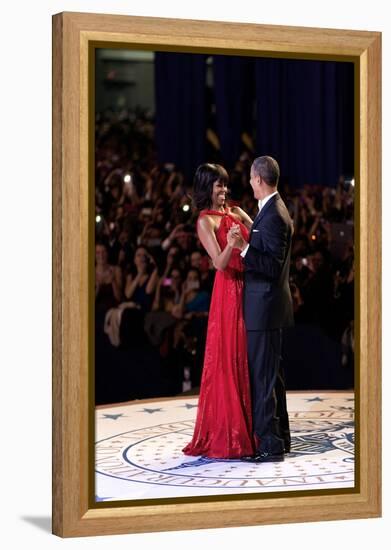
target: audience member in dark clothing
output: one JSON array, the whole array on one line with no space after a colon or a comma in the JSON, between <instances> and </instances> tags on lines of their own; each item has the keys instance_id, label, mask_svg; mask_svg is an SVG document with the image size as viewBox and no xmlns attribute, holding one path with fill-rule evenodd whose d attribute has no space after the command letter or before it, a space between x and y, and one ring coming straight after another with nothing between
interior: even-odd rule
<instances>
[{"instance_id":1,"label":"audience member in dark clothing","mask_svg":"<svg viewBox=\"0 0 391 550\"><path fill-rule=\"evenodd\" d=\"M135 251L133 263L126 278L125 289L125 296L128 301L132 301L139 305L144 312L151 310L158 278L158 269L154 258L144 246L138 246Z\"/></svg>"}]
</instances>

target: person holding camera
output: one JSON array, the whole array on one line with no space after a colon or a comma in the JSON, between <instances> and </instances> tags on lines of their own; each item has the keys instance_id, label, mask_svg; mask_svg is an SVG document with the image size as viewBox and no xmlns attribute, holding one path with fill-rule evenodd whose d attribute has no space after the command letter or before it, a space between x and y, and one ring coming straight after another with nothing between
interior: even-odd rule
<instances>
[{"instance_id":1,"label":"person holding camera","mask_svg":"<svg viewBox=\"0 0 391 550\"><path fill-rule=\"evenodd\" d=\"M132 301L139 305L142 311L146 312L150 311L153 301L155 291L158 280L158 269L155 261L153 257L145 246L138 246L135 250L132 269L126 278L125 289L125 296L128 301Z\"/></svg>"},{"instance_id":2,"label":"person holding camera","mask_svg":"<svg viewBox=\"0 0 391 550\"><path fill-rule=\"evenodd\" d=\"M174 307L180 302L182 294L182 279L183 277L180 269L176 267L172 267L172 269L168 272L165 271L158 281L152 309L154 311L163 311L169 313L171 313Z\"/></svg>"},{"instance_id":3,"label":"person holding camera","mask_svg":"<svg viewBox=\"0 0 391 550\"><path fill-rule=\"evenodd\" d=\"M184 318L188 320L197 317L203 317L207 315L210 301L209 294L201 288L201 278L199 270L195 268L190 268L187 273L182 289L181 297L179 302L173 309L173 315L179 318Z\"/></svg>"},{"instance_id":4,"label":"person holding camera","mask_svg":"<svg viewBox=\"0 0 391 550\"><path fill-rule=\"evenodd\" d=\"M109 259L109 250L106 242L97 242L95 246L95 309L106 312L109 308L114 306L121 301L122 295L122 274L121 269L117 266L110 264Z\"/></svg>"}]
</instances>

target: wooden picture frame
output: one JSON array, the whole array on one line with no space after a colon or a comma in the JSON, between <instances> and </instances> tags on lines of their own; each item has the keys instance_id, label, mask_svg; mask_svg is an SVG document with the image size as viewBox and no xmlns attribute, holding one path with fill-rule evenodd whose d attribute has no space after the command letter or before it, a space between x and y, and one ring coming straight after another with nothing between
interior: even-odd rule
<instances>
[{"instance_id":1,"label":"wooden picture frame","mask_svg":"<svg viewBox=\"0 0 391 550\"><path fill-rule=\"evenodd\" d=\"M75 13L63 13L53 16L53 533L62 537L223 527L341 519L378 517L381 513L381 180L381 33L357 31L274 26ZM91 357L88 334L94 328L88 308L91 300L89 260L91 237L91 186L90 122L92 114L88 90L93 64L92 45L127 45L139 48L226 53L319 59L343 59L355 62L356 94L356 117L355 174L358 193L355 223L357 235L355 252L357 291L356 312L356 407L356 467L359 481L354 491L332 493L328 490L290 495L274 493L253 498L237 495L235 499L200 501L141 503L125 506L118 502L107 503L103 508L91 500L90 489L94 473L90 467L93 457L88 435L93 426L92 401L88 368Z\"/></svg>"}]
</instances>

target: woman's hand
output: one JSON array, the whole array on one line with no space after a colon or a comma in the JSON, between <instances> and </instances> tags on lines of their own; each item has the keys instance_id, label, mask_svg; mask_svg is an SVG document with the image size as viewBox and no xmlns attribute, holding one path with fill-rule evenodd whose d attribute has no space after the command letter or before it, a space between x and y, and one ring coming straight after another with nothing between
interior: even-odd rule
<instances>
[{"instance_id":1,"label":"woman's hand","mask_svg":"<svg viewBox=\"0 0 391 550\"><path fill-rule=\"evenodd\" d=\"M111 284L114 278L113 270L111 266L107 269L103 269L105 270L101 271L98 269L96 269L96 277L95 277L97 285L107 284Z\"/></svg>"},{"instance_id":2,"label":"woman's hand","mask_svg":"<svg viewBox=\"0 0 391 550\"><path fill-rule=\"evenodd\" d=\"M247 244L243 237L238 224L233 224L229 230L227 234L227 239L228 245L232 247L233 248L238 248L241 250L243 250Z\"/></svg>"},{"instance_id":3,"label":"woman's hand","mask_svg":"<svg viewBox=\"0 0 391 550\"><path fill-rule=\"evenodd\" d=\"M183 282L182 289L182 293L185 297L186 296L190 293L191 289L188 288L188 284L186 280Z\"/></svg>"},{"instance_id":4,"label":"woman's hand","mask_svg":"<svg viewBox=\"0 0 391 550\"><path fill-rule=\"evenodd\" d=\"M153 256L151 254L147 254L147 256L149 260L149 262L154 272L157 268L157 265L155 260Z\"/></svg>"}]
</instances>

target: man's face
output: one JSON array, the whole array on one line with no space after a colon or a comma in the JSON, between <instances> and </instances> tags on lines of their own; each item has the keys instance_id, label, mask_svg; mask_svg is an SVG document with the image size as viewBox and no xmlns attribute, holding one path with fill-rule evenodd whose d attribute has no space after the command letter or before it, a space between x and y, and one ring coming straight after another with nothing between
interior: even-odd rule
<instances>
[{"instance_id":1,"label":"man's face","mask_svg":"<svg viewBox=\"0 0 391 550\"><path fill-rule=\"evenodd\" d=\"M250 174L250 184L252 188L254 193L254 197L257 199L259 199L259 192L260 176L255 175L253 168L254 167L251 167Z\"/></svg>"}]
</instances>

